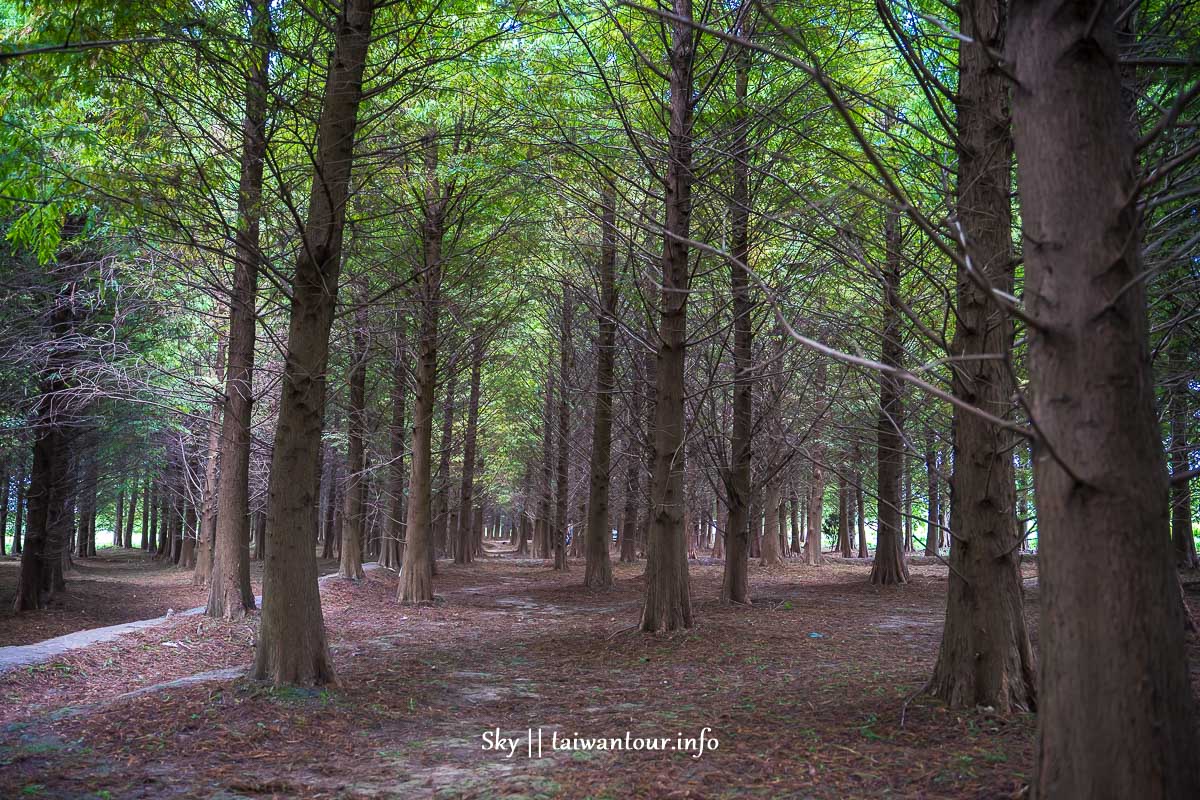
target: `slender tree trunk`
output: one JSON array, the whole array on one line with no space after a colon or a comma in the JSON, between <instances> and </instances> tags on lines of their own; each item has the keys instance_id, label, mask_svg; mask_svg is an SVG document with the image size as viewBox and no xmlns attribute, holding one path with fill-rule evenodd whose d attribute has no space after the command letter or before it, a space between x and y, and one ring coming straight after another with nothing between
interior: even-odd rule
<instances>
[{"instance_id":1,"label":"slender tree trunk","mask_svg":"<svg viewBox=\"0 0 1200 800\"><path fill-rule=\"evenodd\" d=\"M943 637L930 691L952 707L990 706L1004 712L1036 706L1035 662L1025 623L1019 549L1022 536L1017 524L1012 434L955 407L953 463L950 485L950 569ZM1005 0L972 0L961 5L961 31L975 43L959 43L958 157L957 210L966 256L974 269L999 291L1012 295L1015 281L1011 242L1011 175L1012 141L1009 132L1009 78L995 68L992 52L1003 51L1006 29ZM1014 323L962 267L957 278L957 323L952 353L960 359L951 375L955 396L1000 418L1012 417L1014 381L1010 363Z\"/></svg>"},{"instance_id":2,"label":"slender tree trunk","mask_svg":"<svg viewBox=\"0 0 1200 800\"><path fill-rule=\"evenodd\" d=\"M1160 432L1155 413L1140 246L1133 140L1125 120L1116 34L1117 3L1076 0L1055 4L1014 0L1006 57L1021 88L1013 94L1014 135L1024 226L1027 309L1038 325L1030 328L1031 411L1041 437L1033 461L1040 535L1041 658L1035 798L1200 798L1195 712L1184 645L1184 621L1170 552L1168 490Z\"/></svg>"},{"instance_id":3,"label":"slender tree trunk","mask_svg":"<svg viewBox=\"0 0 1200 800\"><path fill-rule=\"evenodd\" d=\"M571 343L574 297L568 285L564 282L562 299L563 307L561 315L558 410L558 450L557 457L554 538L554 570L568 570L565 540L568 524L569 480L569 451L570 417L568 392L569 374L573 364L573 351Z\"/></svg>"},{"instance_id":4,"label":"slender tree trunk","mask_svg":"<svg viewBox=\"0 0 1200 800\"><path fill-rule=\"evenodd\" d=\"M266 154L266 123L269 59L270 15L269 0L251 0L251 37L259 48L247 77L240 168L238 210L239 223L234 242L234 272L230 303L229 337L219 450L221 467L218 478L213 561L206 615L237 620L256 607L250 582L249 545L250 538L249 477L256 322L258 268L261 256L259 241L264 163Z\"/></svg>"},{"instance_id":5,"label":"slender tree trunk","mask_svg":"<svg viewBox=\"0 0 1200 800\"><path fill-rule=\"evenodd\" d=\"M125 492L122 488L118 493L115 515L115 522L112 533L112 547L119 548L122 544L122 537L121 535L124 525Z\"/></svg>"},{"instance_id":6,"label":"slender tree trunk","mask_svg":"<svg viewBox=\"0 0 1200 800\"><path fill-rule=\"evenodd\" d=\"M735 124L732 148L733 170L733 190L730 208L731 234L730 288L733 319L733 367L732 428L730 442L731 459L724 483L728 512L725 539L725 558L721 601L749 606L751 602L748 577L749 535L748 505L751 487L753 412L753 338L752 317L754 307L748 273L750 253L749 224L750 203L748 129L750 122L746 106L752 55L748 49L740 48L735 55L735 98L738 116Z\"/></svg>"},{"instance_id":7,"label":"slender tree trunk","mask_svg":"<svg viewBox=\"0 0 1200 800\"><path fill-rule=\"evenodd\" d=\"M861 474L855 473L854 495L857 512L857 530L858 542L857 557L861 559L869 558L865 521L865 500Z\"/></svg>"},{"instance_id":8,"label":"slender tree trunk","mask_svg":"<svg viewBox=\"0 0 1200 800\"><path fill-rule=\"evenodd\" d=\"M401 316L397 323L397 335L393 360L392 409L390 436L389 502L390 506L384 539L379 560L380 565L390 569L400 570L403 559L403 545L405 538L405 430L407 387L406 375L407 349L405 330L406 318Z\"/></svg>"},{"instance_id":9,"label":"slender tree trunk","mask_svg":"<svg viewBox=\"0 0 1200 800\"><path fill-rule=\"evenodd\" d=\"M827 369L823 360L818 363L813 389L816 404L821 410L811 429L809 450L812 461L812 470L808 501L808 534L806 542L806 563L810 566L819 566L822 562L822 550L825 479L824 469L821 463L825 457L826 449L822 441L824 430L824 416L828 409L828 401L824 396L826 391Z\"/></svg>"},{"instance_id":10,"label":"slender tree trunk","mask_svg":"<svg viewBox=\"0 0 1200 800\"><path fill-rule=\"evenodd\" d=\"M4 463L0 469L0 555L7 555L6 541L8 533L8 519L10 495L10 477L8 464ZM83 554L86 555L86 548Z\"/></svg>"},{"instance_id":11,"label":"slender tree trunk","mask_svg":"<svg viewBox=\"0 0 1200 800\"><path fill-rule=\"evenodd\" d=\"M938 544L940 540L940 525L941 515L939 503L940 499L940 490L938 478L937 452L934 446L934 435L931 428L926 430L926 460L928 505L928 525L924 552L927 557L934 557L938 555Z\"/></svg>"},{"instance_id":12,"label":"slender tree trunk","mask_svg":"<svg viewBox=\"0 0 1200 800\"><path fill-rule=\"evenodd\" d=\"M267 531L269 536L264 573L262 619L252 676L279 684L326 684L334 679L322 616L313 542L315 538L319 455L324 414L329 335L336 303L343 234L358 110L374 8L374 0L347 0L336 24L335 47L329 71L319 126L308 215L294 277L287 353L270 476Z\"/></svg>"},{"instance_id":13,"label":"slender tree trunk","mask_svg":"<svg viewBox=\"0 0 1200 800\"><path fill-rule=\"evenodd\" d=\"M148 549L148 539L150 528L150 513L152 501L151 494L151 483L149 467L147 468L143 476L142 499L142 511L139 548L144 551ZM90 507L91 527L94 528L95 508L96 504L95 497L95 482L94 473L89 477ZM91 460L94 471L95 459L94 454Z\"/></svg>"},{"instance_id":14,"label":"slender tree trunk","mask_svg":"<svg viewBox=\"0 0 1200 800\"><path fill-rule=\"evenodd\" d=\"M412 456L406 523L406 543L398 593L399 602L409 604L431 603L433 599L433 533L431 525L431 502L432 430L437 378L438 324L441 293L445 200L438 177L438 143L436 131L430 130L424 139L425 177L423 240L423 260L418 286L420 317L414 385Z\"/></svg>"},{"instance_id":15,"label":"slender tree trunk","mask_svg":"<svg viewBox=\"0 0 1200 800\"><path fill-rule=\"evenodd\" d=\"M879 375L880 391L880 406L877 429L877 542L870 583L884 585L908 582L909 574L903 547L903 535L901 527L901 482L904 457L902 383L895 375L883 372ZM903 364L903 349L900 316L901 244L898 211L890 209L885 212L885 228L886 258L883 272L884 284L884 321L881 346L881 364L898 369Z\"/></svg>"},{"instance_id":16,"label":"slender tree trunk","mask_svg":"<svg viewBox=\"0 0 1200 800\"><path fill-rule=\"evenodd\" d=\"M668 161L665 179L665 215L662 266L663 273L657 369L655 452L651 505L653 515L649 533L645 603L639 627L646 632L665 632L693 626L684 525L685 355L687 328L686 309L690 279L688 239L690 235L692 174L693 76L696 32L691 28L692 0L674 0L674 11L679 20L670 23L671 41L669 53L670 107L668 126Z\"/></svg>"},{"instance_id":17,"label":"slender tree trunk","mask_svg":"<svg viewBox=\"0 0 1200 800\"><path fill-rule=\"evenodd\" d=\"M1172 475L1177 476L1189 471L1191 447L1188 440L1188 423L1190 412L1188 405L1188 382L1190 378L1187 366L1186 342L1178 333L1171 346L1173 367L1176 373L1168 390L1168 411L1170 431L1170 454L1169 461ZM1191 480L1186 478L1181 480L1177 479L1171 484L1171 528L1177 566L1186 569L1193 569L1199 566L1192 525L1192 511Z\"/></svg>"},{"instance_id":18,"label":"slender tree trunk","mask_svg":"<svg viewBox=\"0 0 1200 800\"><path fill-rule=\"evenodd\" d=\"M481 371L485 353L484 335L478 332L474 339L472 357L463 460L463 473L460 491L460 505L461 511L456 535L458 542L455 553L455 563L469 563L473 560L475 549L472 509L474 502L474 474L476 470L476 458L481 386Z\"/></svg>"},{"instance_id":19,"label":"slender tree trunk","mask_svg":"<svg viewBox=\"0 0 1200 800\"><path fill-rule=\"evenodd\" d=\"M366 430L366 383L368 322L367 307L362 297L355 311L352 335L353 349L349 380L348 451L348 472L345 499L344 525L338 577L357 580L365 576L362 567L363 551L366 535L366 502L367 486L364 441Z\"/></svg>"},{"instance_id":20,"label":"slender tree trunk","mask_svg":"<svg viewBox=\"0 0 1200 800\"><path fill-rule=\"evenodd\" d=\"M611 526L609 516L613 406L613 395L615 391L615 350L617 299L616 276L616 197L614 183L608 178L601 199L601 249L599 265L600 281L596 378L596 398L594 410L586 541L585 585L595 588L609 588L613 583L610 549Z\"/></svg>"},{"instance_id":21,"label":"slender tree trunk","mask_svg":"<svg viewBox=\"0 0 1200 800\"><path fill-rule=\"evenodd\" d=\"M204 586L209 582L215 558L215 541L218 506L219 455L221 418L223 398L217 395L212 402L210 411L204 483L202 491L202 507L198 540L196 569L193 574L193 585ZM222 335L218 339L216 370L220 378L226 367L226 337Z\"/></svg>"},{"instance_id":22,"label":"slender tree trunk","mask_svg":"<svg viewBox=\"0 0 1200 800\"><path fill-rule=\"evenodd\" d=\"M780 544L779 508L781 500L780 489L776 481L772 481L765 489L764 496L765 529L762 540L760 566L767 566L781 565L785 562Z\"/></svg>"}]
</instances>

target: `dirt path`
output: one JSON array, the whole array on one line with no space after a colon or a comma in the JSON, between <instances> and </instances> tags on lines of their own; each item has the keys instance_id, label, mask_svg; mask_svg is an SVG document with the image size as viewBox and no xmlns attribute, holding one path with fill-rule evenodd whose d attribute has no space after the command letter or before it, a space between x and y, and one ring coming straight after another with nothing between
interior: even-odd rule
<instances>
[{"instance_id":1,"label":"dirt path","mask_svg":"<svg viewBox=\"0 0 1200 800\"><path fill-rule=\"evenodd\" d=\"M700 566L692 570L699 625L692 631L660 640L629 630L641 606L639 568L620 565L616 590L596 593L579 587L581 565L563 577L538 562L490 559L469 566L440 565L437 606L412 610L395 605L396 575L376 571L360 584L331 579L323 587L323 600L340 686L323 690L272 689L239 678L252 655L254 624L183 618L67 654L53 663L0 675L0 796L67 797L615 797L1013 797L1032 768L1032 717L997 718L987 712L951 713L920 698L911 703L903 730L898 725L901 704L926 679L937 651L945 568L917 566L910 586L884 589L869 586L865 565L837 565L814 569L794 565L751 574L757 602L753 609L727 609L715 603L720 567ZM671 750L552 750L554 735L625 741L668 739ZM705 727L716 745L695 759L695 740ZM484 750L497 732L519 746Z\"/></svg>"},{"instance_id":2,"label":"dirt path","mask_svg":"<svg viewBox=\"0 0 1200 800\"><path fill-rule=\"evenodd\" d=\"M74 569L68 574L66 591L54 595L46 611L17 615L12 612L12 601L15 594L19 562L17 557L0 558L0 646L31 645L71 633L161 617L171 610L178 611L202 605L207 600L207 589L192 585L192 572L158 561L138 549L102 548L96 558L74 559ZM262 562L252 562L252 581L256 595L260 592ZM319 561L320 575L337 570L336 561Z\"/></svg>"}]
</instances>

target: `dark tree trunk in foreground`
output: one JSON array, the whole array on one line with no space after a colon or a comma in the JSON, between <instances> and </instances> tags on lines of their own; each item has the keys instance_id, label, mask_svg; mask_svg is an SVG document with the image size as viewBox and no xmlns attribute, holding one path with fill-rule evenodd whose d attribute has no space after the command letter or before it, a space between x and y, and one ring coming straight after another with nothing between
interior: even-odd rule
<instances>
[{"instance_id":1,"label":"dark tree trunk in foreground","mask_svg":"<svg viewBox=\"0 0 1200 800\"><path fill-rule=\"evenodd\" d=\"M1013 97L1014 137L1023 214L1028 310L1040 326L1030 330L1031 410L1041 435L1033 461L1038 506L1041 625L1038 754L1033 796L1058 800L1200 798L1200 762L1197 758L1196 720L1184 646L1184 625L1170 550L1167 479L1154 403L1140 247L1133 142L1124 119L1115 26L1119 3L1076 0L1055 4L1014 1L1006 61L1014 65L1019 86Z\"/></svg>"},{"instance_id":2,"label":"dark tree trunk in foreground","mask_svg":"<svg viewBox=\"0 0 1200 800\"><path fill-rule=\"evenodd\" d=\"M1035 707L1035 663L1024 619L1019 547L1022 534L1017 524L1012 434L956 407L954 411L954 449L950 501L950 570L943 640L929 689L951 707L991 706L1002 712ZM959 43L959 165L957 211L967 258L994 288L1009 294L1014 293L1010 199L1012 145L1009 130L1008 78L996 69L986 49L1003 51L1005 27L1005 0L971 0L961 5L961 32L980 43ZM957 279L958 326L951 351L961 359L952 372L955 396L1002 419L1010 416L1015 388L1008 360L1013 346L1013 321L961 267Z\"/></svg>"},{"instance_id":3,"label":"dark tree trunk in foreground","mask_svg":"<svg viewBox=\"0 0 1200 800\"><path fill-rule=\"evenodd\" d=\"M596 381L596 395L593 423L586 543L585 585L595 588L609 588L613 582L610 549L611 526L609 514L613 409L613 395L615 391L615 346L617 299L616 276L616 201L615 190L610 179L605 186L601 201L601 216L602 234L599 268L600 278L600 302L598 326Z\"/></svg>"},{"instance_id":4,"label":"dark tree trunk in foreground","mask_svg":"<svg viewBox=\"0 0 1200 800\"><path fill-rule=\"evenodd\" d=\"M749 229L750 198L748 129L750 122L746 104L752 55L748 49L742 48L736 52L735 100L739 109L732 142L733 189L730 207L731 259L729 266L733 321L733 386L729 468L724 481L728 513L725 537L725 559L721 598L725 602L747 605L751 602L748 583L749 543L748 507L750 502L753 418L753 303L748 273L750 252Z\"/></svg>"},{"instance_id":5,"label":"dark tree trunk in foreground","mask_svg":"<svg viewBox=\"0 0 1200 800\"><path fill-rule=\"evenodd\" d=\"M355 311L352 335L353 348L349 380L348 437L348 471L345 504L345 524L339 561L339 577L358 580L365 576L362 567L363 551L366 535L366 510L367 484L364 442L366 431L366 384L368 321L367 308L363 299L359 298L359 304Z\"/></svg>"},{"instance_id":6,"label":"dark tree trunk in foreground","mask_svg":"<svg viewBox=\"0 0 1200 800\"><path fill-rule=\"evenodd\" d=\"M235 235L233 287L230 296L230 316L224 402L220 439L220 470L217 487L217 504L213 561L206 615L231 619L241 618L256 607L250 581L249 548L250 536L249 477L256 313L262 186L266 144L267 87L269 48L264 45L270 34L269 1L254 0L252 6L251 38L260 46L247 77L240 171L238 210L239 227Z\"/></svg>"},{"instance_id":7,"label":"dark tree trunk in foreground","mask_svg":"<svg viewBox=\"0 0 1200 800\"><path fill-rule=\"evenodd\" d=\"M570 412L568 384L570 371L573 365L573 350L571 342L574 296L569 286L564 283L562 301L563 305L561 318L560 339L557 458L555 512L555 524L553 528L554 570L568 570L565 540L568 524L569 484L569 452Z\"/></svg>"},{"instance_id":8,"label":"dark tree trunk in foreground","mask_svg":"<svg viewBox=\"0 0 1200 800\"><path fill-rule=\"evenodd\" d=\"M877 542L870 580L874 584L885 585L908 582L909 574L903 548L903 532L901 526L901 486L904 452L903 432L902 382L893 374L883 373L879 374L880 406L877 430ZM881 362L887 367L902 367L903 350L899 300L901 269L899 211L887 210L885 218L885 238L886 256L883 270L884 294Z\"/></svg>"},{"instance_id":9,"label":"dark tree trunk in foreground","mask_svg":"<svg viewBox=\"0 0 1200 800\"><path fill-rule=\"evenodd\" d=\"M438 323L442 274L442 249L444 230L445 203L438 178L438 142L436 132L431 130L424 140L425 180L422 238L423 256L418 282L420 319L414 375L414 399L412 429L412 457L406 523L406 541L398 595L399 602L412 604L433 602L433 548L431 520L432 432L437 375Z\"/></svg>"},{"instance_id":10,"label":"dark tree trunk in foreground","mask_svg":"<svg viewBox=\"0 0 1200 800\"><path fill-rule=\"evenodd\" d=\"M25 535L19 568L14 610L18 612L44 608L45 599L52 587L51 579L53 563L61 557L55 548L52 535L62 506L60 495L66 482L66 435L57 415L55 395L66 387L57 380L45 390L39 402L27 499L27 516L25 522Z\"/></svg>"},{"instance_id":11,"label":"dark tree trunk in foreground","mask_svg":"<svg viewBox=\"0 0 1200 800\"><path fill-rule=\"evenodd\" d=\"M696 33L688 23L692 20L692 0L674 0L674 12L682 20L670 22L671 40L669 54L670 89L668 133L668 163L665 178L665 214L662 265L662 284L654 439L655 450L646 577L646 596L640 626L643 631L660 632L692 627L693 619L690 598L684 523L685 363L687 294L690 280L687 238L690 234L692 173L693 73Z\"/></svg>"},{"instance_id":12,"label":"dark tree trunk in foreground","mask_svg":"<svg viewBox=\"0 0 1200 800\"><path fill-rule=\"evenodd\" d=\"M264 573L262 619L252 676L279 684L324 684L335 680L322 618L314 548L318 503L320 454L330 330L336 303L344 226L358 110L374 8L373 0L348 0L336 23L335 45L320 119L307 221L295 271L287 351L270 476L267 531L269 536Z\"/></svg>"},{"instance_id":13,"label":"dark tree trunk in foreground","mask_svg":"<svg viewBox=\"0 0 1200 800\"><path fill-rule=\"evenodd\" d=\"M463 459L463 473L459 499L460 507L459 523L456 532L455 563L470 563L475 555L475 547L472 509L475 503L474 490L474 474L476 470L476 458L481 387L481 371L485 353L484 335L481 331L475 337L472 348L472 360L470 377Z\"/></svg>"}]
</instances>

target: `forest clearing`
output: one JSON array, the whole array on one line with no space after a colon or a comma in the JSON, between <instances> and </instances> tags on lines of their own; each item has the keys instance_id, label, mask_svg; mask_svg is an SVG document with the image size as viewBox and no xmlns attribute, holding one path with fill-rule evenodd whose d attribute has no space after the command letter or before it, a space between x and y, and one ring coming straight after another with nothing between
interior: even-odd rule
<instances>
[{"instance_id":1,"label":"forest clearing","mask_svg":"<svg viewBox=\"0 0 1200 800\"><path fill-rule=\"evenodd\" d=\"M1005 798L1041 800L1195 800L1200 794L1197 633L1200 444L1200 7L1195 0L320 0L0 1L0 797L95 798Z\"/></svg>"}]
</instances>

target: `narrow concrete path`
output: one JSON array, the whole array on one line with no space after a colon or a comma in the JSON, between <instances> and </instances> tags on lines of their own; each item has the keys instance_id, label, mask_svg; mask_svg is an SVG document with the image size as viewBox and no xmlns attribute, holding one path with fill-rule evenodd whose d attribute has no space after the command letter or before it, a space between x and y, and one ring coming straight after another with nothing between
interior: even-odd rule
<instances>
[{"instance_id":1,"label":"narrow concrete path","mask_svg":"<svg viewBox=\"0 0 1200 800\"><path fill-rule=\"evenodd\" d=\"M48 661L68 651L84 647L99 642L109 641L124 634L160 625L169 619L179 616L195 616L203 613L206 606L199 606L179 612L171 613L160 617L75 632L32 644L0 647L0 675L12 669ZM337 577L336 572L318 578L318 583ZM364 571L377 569L378 563L364 564ZM255 596L256 605L261 609L262 596Z\"/></svg>"}]
</instances>

